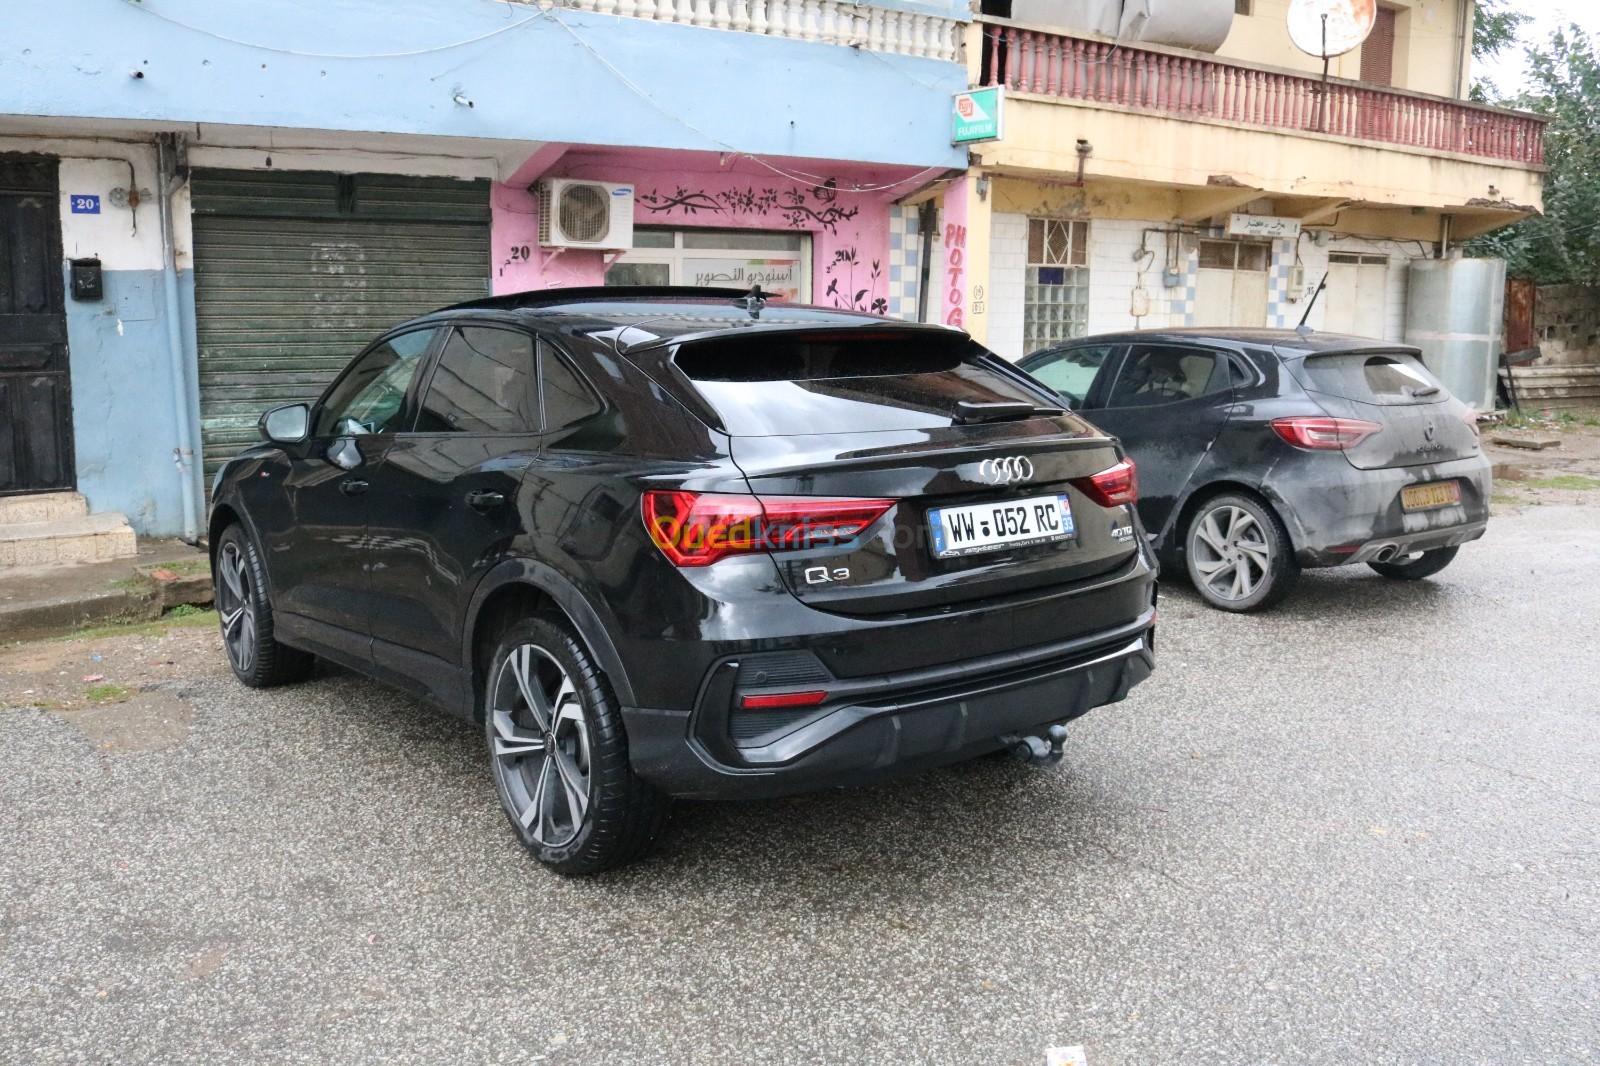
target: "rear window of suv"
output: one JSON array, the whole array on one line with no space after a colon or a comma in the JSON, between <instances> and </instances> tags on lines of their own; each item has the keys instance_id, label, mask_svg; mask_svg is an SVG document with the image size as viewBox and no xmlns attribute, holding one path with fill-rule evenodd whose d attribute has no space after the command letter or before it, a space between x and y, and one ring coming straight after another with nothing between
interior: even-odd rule
<instances>
[{"instance_id":1,"label":"rear window of suv","mask_svg":"<svg viewBox=\"0 0 1600 1066\"><path fill-rule=\"evenodd\" d=\"M1449 398L1448 392L1416 355L1405 352L1368 352L1312 356L1305 358L1295 374L1306 389L1359 402L1390 406L1443 402Z\"/></svg>"},{"instance_id":2,"label":"rear window of suv","mask_svg":"<svg viewBox=\"0 0 1600 1066\"><path fill-rule=\"evenodd\" d=\"M960 401L979 403L1024 402L1048 408L1051 401L979 361L984 351L964 336L909 332L902 334L753 335L685 343L675 352L674 363L721 419L726 431L737 436L774 436L950 427Z\"/></svg>"}]
</instances>

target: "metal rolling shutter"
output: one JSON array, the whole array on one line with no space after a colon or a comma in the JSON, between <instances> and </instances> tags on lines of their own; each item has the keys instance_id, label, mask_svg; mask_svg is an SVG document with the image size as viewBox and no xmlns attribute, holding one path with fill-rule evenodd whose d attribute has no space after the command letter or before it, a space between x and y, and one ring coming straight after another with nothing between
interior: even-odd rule
<instances>
[{"instance_id":1,"label":"metal rolling shutter","mask_svg":"<svg viewBox=\"0 0 1600 1066\"><path fill-rule=\"evenodd\" d=\"M196 170L192 180L199 389L206 484L219 463L259 439L255 426L262 412L278 404L315 399L331 379L376 335L408 317L488 293L490 247L488 182L309 172Z\"/></svg>"}]
</instances>

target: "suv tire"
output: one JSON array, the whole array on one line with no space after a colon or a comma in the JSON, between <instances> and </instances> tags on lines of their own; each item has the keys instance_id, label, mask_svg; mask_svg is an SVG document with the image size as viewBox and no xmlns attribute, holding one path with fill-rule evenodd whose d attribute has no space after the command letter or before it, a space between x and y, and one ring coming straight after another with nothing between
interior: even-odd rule
<instances>
[{"instance_id":1,"label":"suv tire","mask_svg":"<svg viewBox=\"0 0 1600 1066\"><path fill-rule=\"evenodd\" d=\"M511 624L500 637L485 674L483 716L491 769L504 812L518 838L544 865L561 874L590 875L626 863L646 853L661 829L668 813L668 799L632 771L619 704L608 682L588 652L563 621L538 616Z\"/></svg>"},{"instance_id":2,"label":"suv tire","mask_svg":"<svg viewBox=\"0 0 1600 1066\"><path fill-rule=\"evenodd\" d=\"M266 589L265 572L252 539L239 523L228 526L218 539L213 566L214 603L218 611L226 656L237 678L251 688L264 688L307 679L314 665L314 655L280 644L274 637L274 615Z\"/></svg>"}]
</instances>

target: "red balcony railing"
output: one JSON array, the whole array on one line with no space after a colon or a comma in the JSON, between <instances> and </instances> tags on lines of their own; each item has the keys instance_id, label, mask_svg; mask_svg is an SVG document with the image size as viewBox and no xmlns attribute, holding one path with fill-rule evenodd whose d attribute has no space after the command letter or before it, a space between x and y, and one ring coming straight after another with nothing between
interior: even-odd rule
<instances>
[{"instance_id":1,"label":"red balcony railing","mask_svg":"<svg viewBox=\"0 0 1600 1066\"><path fill-rule=\"evenodd\" d=\"M1543 165L1543 120L1537 116L1393 90L1245 66L1206 57L1159 51L985 22L981 82L986 85L1002 84L1013 90L1169 114L1181 118L1218 120L1270 129L1345 137L1483 157L1528 165Z\"/></svg>"}]
</instances>

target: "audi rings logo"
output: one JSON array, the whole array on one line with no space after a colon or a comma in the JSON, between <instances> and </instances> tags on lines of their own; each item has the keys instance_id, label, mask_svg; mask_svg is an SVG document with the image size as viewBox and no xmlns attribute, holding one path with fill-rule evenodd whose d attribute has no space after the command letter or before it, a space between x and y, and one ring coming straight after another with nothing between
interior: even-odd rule
<instances>
[{"instance_id":1,"label":"audi rings logo","mask_svg":"<svg viewBox=\"0 0 1600 1066\"><path fill-rule=\"evenodd\" d=\"M996 459L986 459L979 465L979 477L992 484L1010 484L1031 479L1035 472L1034 466L1028 458L1021 456L1012 456Z\"/></svg>"}]
</instances>

